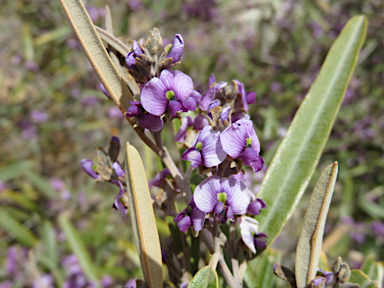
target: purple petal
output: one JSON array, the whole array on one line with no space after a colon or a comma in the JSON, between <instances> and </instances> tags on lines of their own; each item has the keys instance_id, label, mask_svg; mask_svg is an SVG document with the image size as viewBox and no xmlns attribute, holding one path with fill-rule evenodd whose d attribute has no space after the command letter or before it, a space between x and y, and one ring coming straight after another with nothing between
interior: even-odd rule
<instances>
[{"instance_id":1,"label":"purple petal","mask_svg":"<svg viewBox=\"0 0 384 288\"><path fill-rule=\"evenodd\" d=\"M182 37L180 34L176 34L170 51L167 55L166 58L172 58L172 63L176 63L176 62L180 61L181 58L184 50L184 42Z\"/></svg>"},{"instance_id":2,"label":"purple petal","mask_svg":"<svg viewBox=\"0 0 384 288\"><path fill-rule=\"evenodd\" d=\"M166 110L169 101L166 96L167 88L164 84L160 79L155 77L153 78L143 87L141 95L142 104L145 110L152 114L157 116L161 116ZM162 73L166 71L165 69Z\"/></svg>"},{"instance_id":3,"label":"purple petal","mask_svg":"<svg viewBox=\"0 0 384 288\"><path fill-rule=\"evenodd\" d=\"M196 116L193 122L193 126L194 130L201 130L206 126L210 123L209 122L208 120L204 115L200 114Z\"/></svg>"},{"instance_id":4,"label":"purple petal","mask_svg":"<svg viewBox=\"0 0 384 288\"><path fill-rule=\"evenodd\" d=\"M183 232L187 231L188 229L191 225L191 220L190 216L186 215L186 216L181 219L182 220L177 221L177 226L178 226L180 231Z\"/></svg>"},{"instance_id":5,"label":"purple petal","mask_svg":"<svg viewBox=\"0 0 384 288\"><path fill-rule=\"evenodd\" d=\"M212 176L207 178L197 186L194 192L193 197L195 203L197 207L202 211L206 213L213 212L216 205L218 201L217 194L223 192L221 189L220 178L216 176Z\"/></svg>"},{"instance_id":6,"label":"purple petal","mask_svg":"<svg viewBox=\"0 0 384 288\"><path fill-rule=\"evenodd\" d=\"M248 105L254 104L256 101L256 95L258 95L254 92L250 92L252 91L248 92L247 92L246 96L246 100Z\"/></svg>"},{"instance_id":7,"label":"purple petal","mask_svg":"<svg viewBox=\"0 0 384 288\"><path fill-rule=\"evenodd\" d=\"M125 59L127 67L130 69L135 69L136 61L135 57L134 56L134 52L129 52Z\"/></svg>"},{"instance_id":8,"label":"purple petal","mask_svg":"<svg viewBox=\"0 0 384 288\"><path fill-rule=\"evenodd\" d=\"M209 80L208 85L210 86L215 83L217 82L215 77L214 74L212 74L209 76Z\"/></svg>"},{"instance_id":9,"label":"purple petal","mask_svg":"<svg viewBox=\"0 0 384 288\"><path fill-rule=\"evenodd\" d=\"M208 105L207 110L208 112L215 107L221 106L220 105L220 101L216 99L216 100L213 101Z\"/></svg>"},{"instance_id":10,"label":"purple petal","mask_svg":"<svg viewBox=\"0 0 384 288\"><path fill-rule=\"evenodd\" d=\"M241 215L246 213L248 206L250 202L250 195L251 193L244 183L240 182L233 178L229 178L228 180L222 181L222 192L227 192L227 202L226 200L227 205L232 207L234 214Z\"/></svg>"},{"instance_id":11,"label":"purple petal","mask_svg":"<svg viewBox=\"0 0 384 288\"><path fill-rule=\"evenodd\" d=\"M192 224L194 231L199 231L203 230L206 213L203 212L196 207L193 207L191 213L190 212L192 219Z\"/></svg>"},{"instance_id":12,"label":"purple petal","mask_svg":"<svg viewBox=\"0 0 384 288\"><path fill-rule=\"evenodd\" d=\"M256 216L257 214L258 216L261 210L262 209L266 208L266 204L262 199L258 198L257 197L256 201L252 201L249 205L247 209L247 213L249 213Z\"/></svg>"},{"instance_id":13,"label":"purple petal","mask_svg":"<svg viewBox=\"0 0 384 288\"><path fill-rule=\"evenodd\" d=\"M203 143L201 151L202 159L203 157L204 166L208 167L212 167L218 165L223 162L227 155L226 154L219 140L220 134L219 132L214 132L212 126L205 126L199 133L197 136L198 141Z\"/></svg>"},{"instance_id":14,"label":"purple petal","mask_svg":"<svg viewBox=\"0 0 384 288\"><path fill-rule=\"evenodd\" d=\"M249 166L255 171L253 172L257 172L263 169L264 165L264 161L262 157L260 156L258 156L258 158L252 162Z\"/></svg>"},{"instance_id":15,"label":"purple petal","mask_svg":"<svg viewBox=\"0 0 384 288\"><path fill-rule=\"evenodd\" d=\"M215 206L214 209L215 214L219 214L223 211L224 207L224 204L223 203L218 201Z\"/></svg>"},{"instance_id":16,"label":"purple petal","mask_svg":"<svg viewBox=\"0 0 384 288\"><path fill-rule=\"evenodd\" d=\"M229 106L227 107L225 107L221 113L219 117L219 118L223 124L225 121L229 121L229 114L231 110L231 107Z\"/></svg>"},{"instance_id":17,"label":"purple petal","mask_svg":"<svg viewBox=\"0 0 384 288\"><path fill-rule=\"evenodd\" d=\"M189 148L183 153L182 158L184 160L190 161L193 168L197 168L199 166L203 164L201 153L191 147L192 148Z\"/></svg>"},{"instance_id":18,"label":"purple petal","mask_svg":"<svg viewBox=\"0 0 384 288\"><path fill-rule=\"evenodd\" d=\"M253 233L256 234L258 233L258 228L259 224L258 221L253 218L249 217L242 217L240 226L241 232L241 236L244 243L253 253L256 253L255 242L254 238Z\"/></svg>"},{"instance_id":19,"label":"purple petal","mask_svg":"<svg viewBox=\"0 0 384 288\"><path fill-rule=\"evenodd\" d=\"M133 45L132 49L136 57L140 57L143 53L144 55L144 53L140 46L136 40L133 41Z\"/></svg>"},{"instance_id":20,"label":"purple petal","mask_svg":"<svg viewBox=\"0 0 384 288\"><path fill-rule=\"evenodd\" d=\"M142 108L141 110L138 106L132 105L127 109L129 111L126 114L126 116L131 117L138 117L138 118L142 116L143 113Z\"/></svg>"},{"instance_id":21,"label":"purple petal","mask_svg":"<svg viewBox=\"0 0 384 288\"><path fill-rule=\"evenodd\" d=\"M256 151L257 155L260 151L260 144L255 131L254 130L252 121L244 120L240 120L234 123L229 127L221 133L220 138L223 148L226 153L233 158L239 157L245 148L247 141L246 139L249 138L252 140L252 148Z\"/></svg>"},{"instance_id":22,"label":"purple petal","mask_svg":"<svg viewBox=\"0 0 384 288\"><path fill-rule=\"evenodd\" d=\"M208 105L213 101L215 94L215 89L212 87L207 90L202 97L199 103L199 106L202 111L207 111Z\"/></svg>"},{"instance_id":23,"label":"purple petal","mask_svg":"<svg viewBox=\"0 0 384 288\"><path fill-rule=\"evenodd\" d=\"M243 160L245 165L248 166L253 162L258 160L256 159L259 157L260 157L256 151L251 148L245 148L245 149L239 157L242 161Z\"/></svg>"},{"instance_id":24,"label":"purple petal","mask_svg":"<svg viewBox=\"0 0 384 288\"><path fill-rule=\"evenodd\" d=\"M183 107L184 107L188 110L186 111L184 112L191 111L195 111L197 107L197 103L195 99L196 98L190 97L188 98L184 101L183 102Z\"/></svg>"},{"instance_id":25,"label":"purple petal","mask_svg":"<svg viewBox=\"0 0 384 288\"><path fill-rule=\"evenodd\" d=\"M182 104L175 100L170 100L168 104L167 109L171 114L174 118L176 116L176 112L182 111Z\"/></svg>"},{"instance_id":26,"label":"purple petal","mask_svg":"<svg viewBox=\"0 0 384 288\"><path fill-rule=\"evenodd\" d=\"M110 99L111 99L110 95L109 94L102 83L99 83L99 87L102 92Z\"/></svg>"},{"instance_id":27,"label":"purple petal","mask_svg":"<svg viewBox=\"0 0 384 288\"><path fill-rule=\"evenodd\" d=\"M250 120L250 115L246 113L241 112L239 113L235 113L231 114L231 122L234 123L240 120Z\"/></svg>"},{"instance_id":28,"label":"purple petal","mask_svg":"<svg viewBox=\"0 0 384 288\"><path fill-rule=\"evenodd\" d=\"M163 128L164 124L163 119L162 121L161 117L153 115L148 113L145 113L139 118L138 123L138 124L144 128L145 128L152 131L157 132L161 130Z\"/></svg>"},{"instance_id":29,"label":"purple petal","mask_svg":"<svg viewBox=\"0 0 384 288\"><path fill-rule=\"evenodd\" d=\"M161 184L164 179L165 179L167 175L171 175L171 174L168 168L166 168L161 171L154 177L152 181L149 182L149 186L154 186L160 188L161 188Z\"/></svg>"},{"instance_id":30,"label":"purple petal","mask_svg":"<svg viewBox=\"0 0 384 288\"><path fill-rule=\"evenodd\" d=\"M238 86L238 91L241 96L241 100L242 104L243 107L246 112L248 111L248 106L247 101L246 94L243 83L239 82L241 81L235 80L234 81Z\"/></svg>"},{"instance_id":31,"label":"purple petal","mask_svg":"<svg viewBox=\"0 0 384 288\"><path fill-rule=\"evenodd\" d=\"M120 213L125 217L123 218L127 218L128 208L126 208L122 202L123 195L125 192L125 190L120 181L119 183L119 187L120 187L119 191L119 195L116 197L114 203L114 207L120 211Z\"/></svg>"},{"instance_id":32,"label":"purple petal","mask_svg":"<svg viewBox=\"0 0 384 288\"><path fill-rule=\"evenodd\" d=\"M198 103L200 102L203 96L202 95L202 94L195 90L191 93L190 97L193 97L196 101Z\"/></svg>"},{"instance_id":33,"label":"purple petal","mask_svg":"<svg viewBox=\"0 0 384 288\"><path fill-rule=\"evenodd\" d=\"M89 159L84 159L81 161L81 165L84 171L88 174L93 178L95 179L99 179L100 177L93 169L93 162Z\"/></svg>"},{"instance_id":34,"label":"purple petal","mask_svg":"<svg viewBox=\"0 0 384 288\"><path fill-rule=\"evenodd\" d=\"M193 90L193 82L191 78L187 75L179 71L175 70L163 70L161 73L160 78L166 88L166 91L174 91L176 99L181 100L186 100L192 94Z\"/></svg>"},{"instance_id":35,"label":"purple petal","mask_svg":"<svg viewBox=\"0 0 384 288\"><path fill-rule=\"evenodd\" d=\"M180 142L181 143L185 141L186 136L187 128L193 125L193 122L191 117L190 116L186 116L186 117L182 119L182 123L179 130L175 136L174 141Z\"/></svg>"},{"instance_id":36,"label":"purple petal","mask_svg":"<svg viewBox=\"0 0 384 288\"><path fill-rule=\"evenodd\" d=\"M119 178L121 178L125 177L125 172L124 170L118 162L117 161L112 164L112 168L113 168L116 174Z\"/></svg>"}]
</instances>

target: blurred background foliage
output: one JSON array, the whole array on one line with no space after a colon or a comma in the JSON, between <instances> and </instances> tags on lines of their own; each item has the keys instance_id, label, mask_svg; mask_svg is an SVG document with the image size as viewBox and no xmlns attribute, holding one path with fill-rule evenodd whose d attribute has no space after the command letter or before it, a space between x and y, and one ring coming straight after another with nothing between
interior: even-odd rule
<instances>
[{"instance_id":1,"label":"blurred background foliage","mask_svg":"<svg viewBox=\"0 0 384 288\"><path fill-rule=\"evenodd\" d=\"M128 223L111 207L119 189L103 183L96 184L81 170L80 160L84 158L95 159L97 146L107 147L111 134L135 144L142 153L149 179L156 174L153 154L137 141L130 127L98 88L99 82L61 8L59 1L45 0L26 1L16 0L2 0L0 20L0 60L0 142L0 287L59 287L69 281L78 281L75 287L88 287L92 272L82 270L77 262L90 261L104 287L113 287L141 274ZM175 33L181 33L186 44L182 64L176 68L192 76L196 89L206 89L209 75L213 72L219 82L237 79L244 83L247 91L257 91L257 102L250 109L262 146L262 155L269 164L297 109L315 78L331 45L348 19L355 15L364 14L370 20L367 39L359 58L359 63L352 79L333 130L310 186L317 178L324 167L335 160L339 162L339 178L326 226L324 249L331 261L340 255L354 268L359 267L367 255L375 254L376 260L383 260L384 228L384 97L384 3L380 0L317 1L278 0L262 1L194 0L176 1L166 0L84 1L94 24L103 26L104 5L108 4L112 13L115 34L124 40L146 38L150 28L159 27L165 44L172 42ZM293 267L293 257L301 222L312 187L309 187L295 213L274 245L282 257L284 266ZM165 219L158 222L161 235L170 235L168 225L173 219ZM164 136L172 146L172 129L166 129ZM88 248L74 247L72 236ZM262 177L262 171L255 179L255 190ZM277 282L276 287L284 287L285 283Z\"/></svg>"}]
</instances>

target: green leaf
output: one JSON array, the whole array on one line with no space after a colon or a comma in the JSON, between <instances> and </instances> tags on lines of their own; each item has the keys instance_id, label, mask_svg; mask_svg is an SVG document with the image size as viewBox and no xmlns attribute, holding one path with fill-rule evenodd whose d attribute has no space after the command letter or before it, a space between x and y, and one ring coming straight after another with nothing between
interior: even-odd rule
<instances>
[{"instance_id":1,"label":"green leaf","mask_svg":"<svg viewBox=\"0 0 384 288\"><path fill-rule=\"evenodd\" d=\"M33 234L30 230L20 223L10 215L10 214L3 210L0 210L0 227L4 229L7 233L13 237L19 242L24 245L29 247L32 248L37 244L38 240Z\"/></svg>"},{"instance_id":2,"label":"green leaf","mask_svg":"<svg viewBox=\"0 0 384 288\"><path fill-rule=\"evenodd\" d=\"M295 275L297 287L306 287L315 278L319 263L322 246L324 229L328 212L337 178L338 166L337 161L335 163L326 167L320 176L316 184L308 205L305 215L296 251Z\"/></svg>"},{"instance_id":3,"label":"green leaf","mask_svg":"<svg viewBox=\"0 0 384 288\"><path fill-rule=\"evenodd\" d=\"M46 255L52 260L55 265L57 265L59 261L58 253L58 249L56 239L55 231L53 226L51 222L47 220L45 220L41 228L41 234L45 245L44 246Z\"/></svg>"},{"instance_id":4,"label":"green leaf","mask_svg":"<svg viewBox=\"0 0 384 288\"><path fill-rule=\"evenodd\" d=\"M244 280L248 287L269 288L274 286L275 279L277 279L273 271L273 264L281 261L281 252L270 248L267 248L261 255L248 263L247 268L245 275Z\"/></svg>"},{"instance_id":5,"label":"green leaf","mask_svg":"<svg viewBox=\"0 0 384 288\"><path fill-rule=\"evenodd\" d=\"M99 279L96 267L94 267L93 262L83 242L75 228L65 215L59 215L59 222L60 226L64 233L66 237L70 247L73 252L77 257L81 267L83 269L84 273L88 279L97 283L98 287L100 287Z\"/></svg>"},{"instance_id":6,"label":"green leaf","mask_svg":"<svg viewBox=\"0 0 384 288\"><path fill-rule=\"evenodd\" d=\"M376 255L372 254L365 259L361 267L362 272L363 272L368 275L368 277L372 280L377 282L378 283L383 283L384 273L384 266L382 262L376 262L375 260L375 256Z\"/></svg>"},{"instance_id":7,"label":"green leaf","mask_svg":"<svg viewBox=\"0 0 384 288\"><path fill-rule=\"evenodd\" d=\"M48 198L52 198L57 195L57 193L45 179L39 175L32 172L29 172L25 174L25 175L32 184Z\"/></svg>"},{"instance_id":8,"label":"green leaf","mask_svg":"<svg viewBox=\"0 0 384 288\"><path fill-rule=\"evenodd\" d=\"M155 287L163 287L162 262L161 251L158 231L156 225L151 196L149 191L148 182L146 176L146 172L139 154L137 150L127 142L126 145L126 178L128 198L128 203L131 221L134 234L136 248L140 258L141 266L146 282L150 288Z\"/></svg>"},{"instance_id":9,"label":"green leaf","mask_svg":"<svg viewBox=\"0 0 384 288\"><path fill-rule=\"evenodd\" d=\"M19 162L12 164L0 169L0 181L4 182L15 178L29 171L34 166L34 162L32 161L21 161L23 162Z\"/></svg>"},{"instance_id":10,"label":"green leaf","mask_svg":"<svg viewBox=\"0 0 384 288\"><path fill-rule=\"evenodd\" d=\"M377 283L373 282L367 275L360 270L351 270L351 276L348 282L358 284L360 285L360 288L377 288L379 287Z\"/></svg>"},{"instance_id":11,"label":"green leaf","mask_svg":"<svg viewBox=\"0 0 384 288\"><path fill-rule=\"evenodd\" d=\"M188 288L215 288L219 287L218 284L218 277L216 271L212 270L208 265L197 272L193 278L188 286Z\"/></svg>"},{"instance_id":12,"label":"green leaf","mask_svg":"<svg viewBox=\"0 0 384 288\"><path fill-rule=\"evenodd\" d=\"M258 196L267 202L267 207L259 214L260 231L268 235L268 244L272 243L290 217L306 188L316 166L330 132L358 58L358 54L365 38L367 26L367 20L362 16L356 16L351 19L344 28L330 50L318 76L296 114L289 128L286 136L279 147L266 174Z\"/></svg>"}]
</instances>

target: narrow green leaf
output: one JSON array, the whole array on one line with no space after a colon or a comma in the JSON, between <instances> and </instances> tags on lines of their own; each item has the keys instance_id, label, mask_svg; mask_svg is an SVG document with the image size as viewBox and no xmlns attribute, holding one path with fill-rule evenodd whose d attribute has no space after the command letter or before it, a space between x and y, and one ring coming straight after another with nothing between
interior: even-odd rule
<instances>
[{"instance_id":1,"label":"narrow green leaf","mask_svg":"<svg viewBox=\"0 0 384 288\"><path fill-rule=\"evenodd\" d=\"M32 248L37 244L38 240L33 234L30 230L13 218L10 214L3 210L0 210L0 227L5 230L8 234L15 238L17 241L26 246Z\"/></svg>"},{"instance_id":2,"label":"narrow green leaf","mask_svg":"<svg viewBox=\"0 0 384 288\"><path fill-rule=\"evenodd\" d=\"M75 228L66 216L60 214L59 218L59 222L60 226L64 233L66 237L70 247L73 252L77 257L81 267L84 273L89 280L93 281L100 287L99 279L97 271L93 264L93 262L83 242Z\"/></svg>"},{"instance_id":3,"label":"narrow green leaf","mask_svg":"<svg viewBox=\"0 0 384 288\"><path fill-rule=\"evenodd\" d=\"M260 230L268 235L268 244L271 244L293 212L307 185L313 173L332 127L357 60L359 52L365 38L367 26L367 20L362 16L356 16L351 19L344 28L330 50L318 76L296 114L294 119L290 126L286 136L279 147L267 172L258 196L267 202L267 208L259 214Z\"/></svg>"},{"instance_id":4,"label":"narrow green leaf","mask_svg":"<svg viewBox=\"0 0 384 288\"><path fill-rule=\"evenodd\" d=\"M55 233L54 228L51 222L47 220L45 220L41 228L41 234L44 241L44 246L46 255L57 265L59 261L57 244L56 239L57 239Z\"/></svg>"},{"instance_id":5,"label":"narrow green leaf","mask_svg":"<svg viewBox=\"0 0 384 288\"><path fill-rule=\"evenodd\" d=\"M351 276L348 282L353 283L359 284L360 288L377 288L379 287L377 283L373 282L367 275L360 270L351 270Z\"/></svg>"},{"instance_id":6,"label":"narrow green leaf","mask_svg":"<svg viewBox=\"0 0 384 288\"><path fill-rule=\"evenodd\" d=\"M320 176L316 184L308 205L305 215L296 251L295 277L298 288L304 288L315 278L319 263L323 238L324 228L336 181L337 177L338 167L337 161L335 163L326 167Z\"/></svg>"},{"instance_id":7,"label":"narrow green leaf","mask_svg":"<svg viewBox=\"0 0 384 288\"><path fill-rule=\"evenodd\" d=\"M378 283L383 283L384 273L384 266L382 262L376 262L375 260L375 256L376 255L372 254L365 258L365 259L361 267L362 272L363 272L368 275L368 276L372 281L376 281Z\"/></svg>"},{"instance_id":8,"label":"narrow green leaf","mask_svg":"<svg viewBox=\"0 0 384 288\"><path fill-rule=\"evenodd\" d=\"M193 278L188 286L188 288L218 288L218 277L216 271L212 270L208 265L197 272Z\"/></svg>"},{"instance_id":9,"label":"narrow green leaf","mask_svg":"<svg viewBox=\"0 0 384 288\"><path fill-rule=\"evenodd\" d=\"M39 175L32 172L29 172L25 174L25 175L32 184L48 198L53 198L57 193L45 179Z\"/></svg>"},{"instance_id":10,"label":"narrow green leaf","mask_svg":"<svg viewBox=\"0 0 384 288\"><path fill-rule=\"evenodd\" d=\"M125 112L129 106L129 101L133 100L132 95L127 86L124 82L112 61L108 55L106 50L81 0L60 0L60 1L67 16L78 37L80 42L86 53L88 58L99 78L111 97L119 106L122 112Z\"/></svg>"},{"instance_id":11,"label":"narrow green leaf","mask_svg":"<svg viewBox=\"0 0 384 288\"><path fill-rule=\"evenodd\" d=\"M34 166L34 162L32 161L23 161L15 163L14 163L0 169L0 181L4 182L15 178L29 171Z\"/></svg>"},{"instance_id":12,"label":"narrow green leaf","mask_svg":"<svg viewBox=\"0 0 384 288\"><path fill-rule=\"evenodd\" d=\"M281 262L281 252L270 248L267 248L261 255L248 263L247 268L245 275L244 280L248 287L269 288L274 286L275 279L277 279L273 271L273 264Z\"/></svg>"},{"instance_id":13,"label":"narrow green leaf","mask_svg":"<svg viewBox=\"0 0 384 288\"><path fill-rule=\"evenodd\" d=\"M134 236L137 251L139 255L142 269L145 279L149 287L163 287L162 270L162 262L160 245L158 232L157 228L150 194L145 170L139 154L137 150L127 142L126 147L127 156L126 167L126 176L128 199L128 203Z\"/></svg>"}]
</instances>

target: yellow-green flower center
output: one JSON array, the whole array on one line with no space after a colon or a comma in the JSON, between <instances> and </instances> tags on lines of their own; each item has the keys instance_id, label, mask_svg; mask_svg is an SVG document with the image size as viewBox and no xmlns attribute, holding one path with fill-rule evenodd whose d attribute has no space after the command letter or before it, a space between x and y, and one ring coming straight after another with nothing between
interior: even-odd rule
<instances>
[{"instance_id":1,"label":"yellow-green flower center","mask_svg":"<svg viewBox=\"0 0 384 288\"><path fill-rule=\"evenodd\" d=\"M217 196L218 201L223 203L225 204L227 200L227 194L224 192L220 192L222 193L218 193Z\"/></svg>"},{"instance_id":2,"label":"yellow-green flower center","mask_svg":"<svg viewBox=\"0 0 384 288\"><path fill-rule=\"evenodd\" d=\"M167 99L172 100L172 98L173 98L175 94L174 91L170 90L166 92L166 95Z\"/></svg>"},{"instance_id":3,"label":"yellow-green flower center","mask_svg":"<svg viewBox=\"0 0 384 288\"><path fill-rule=\"evenodd\" d=\"M195 149L200 152L202 148L203 144L202 142L198 142L196 145Z\"/></svg>"},{"instance_id":4,"label":"yellow-green flower center","mask_svg":"<svg viewBox=\"0 0 384 288\"><path fill-rule=\"evenodd\" d=\"M250 138L246 138L246 148L252 148L252 139Z\"/></svg>"}]
</instances>

